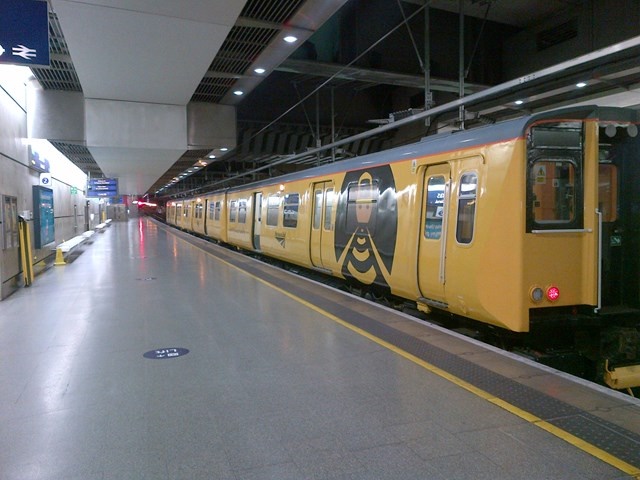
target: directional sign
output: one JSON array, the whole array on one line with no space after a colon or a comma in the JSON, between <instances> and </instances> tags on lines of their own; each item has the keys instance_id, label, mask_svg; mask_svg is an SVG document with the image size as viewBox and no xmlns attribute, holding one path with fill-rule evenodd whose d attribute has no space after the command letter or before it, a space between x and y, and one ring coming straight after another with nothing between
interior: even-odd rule
<instances>
[{"instance_id":1,"label":"directional sign","mask_svg":"<svg viewBox=\"0 0 640 480\"><path fill-rule=\"evenodd\" d=\"M98 179L90 179L88 186L87 195L89 197L114 197L118 196L118 180L111 178L100 178Z\"/></svg>"},{"instance_id":2,"label":"directional sign","mask_svg":"<svg viewBox=\"0 0 640 480\"><path fill-rule=\"evenodd\" d=\"M50 62L49 49L48 2L39 0L0 0L0 64L16 64L32 66L48 66Z\"/></svg>"}]
</instances>

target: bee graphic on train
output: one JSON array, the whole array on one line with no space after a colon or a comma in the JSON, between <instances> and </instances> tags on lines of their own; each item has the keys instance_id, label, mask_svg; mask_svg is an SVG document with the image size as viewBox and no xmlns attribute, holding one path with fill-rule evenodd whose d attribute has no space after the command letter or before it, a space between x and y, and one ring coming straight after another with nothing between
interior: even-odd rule
<instances>
[{"instance_id":1,"label":"bee graphic on train","mask_svg":"<svg viewBox=\"0 0 640 480\"><path fill-rule=\"evenodd\" d=\"M335 248L337 261L345 278L352 278L366 285L373 285L387 289L389 288L397 235L397 214L395 186L391 169L387 166L367 170L348 173L345 177L340 195L336 220L336 229Z\"/></svg>"}]
</instances>

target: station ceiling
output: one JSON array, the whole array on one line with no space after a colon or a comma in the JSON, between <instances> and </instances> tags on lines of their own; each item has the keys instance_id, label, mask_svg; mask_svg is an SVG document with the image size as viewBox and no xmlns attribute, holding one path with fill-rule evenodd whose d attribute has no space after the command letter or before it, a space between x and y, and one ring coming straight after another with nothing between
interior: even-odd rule
<instances>
[{"instance_id":1,"label":"station ceiling","mask_svg":"<svg viewBox=\"0 0 640 480\"><path fill-rule=\"evenodd\" d=\"M527 80L475 102L468 110L468 125L577 102L593 102L605 96L614 105L639 105L640 64L635 36L639 34L640 6L632 0L613 3L600 0L434 0L426 8L423 0L185 0L49 0L51 67L32 69L43 89L82 92L85 98L177 105L199 102L236 106L238 145L228 152L186 148L169 169L159 170L150 158L131 159L141 171L150 171L157 180L144 192L126 192L164 197L240 182L363 154L422 137L435 129L417 121L411 128L388 128L388 124L425 109L425 43L429 41L429 80L435 106L446 104L459 98L459 8L464 6L464 95L472 96L518 78ZM54 145L91 177L102 176L103 170L85 145L53 141ZM301 155L307 150L371 130L375 134L349 142L330 153ZM586 60L556 71L544 78L544 87L527 75L581 56ZM434 124L456 126L455 111L434 117ZM624 41L626 46L622 54L612 47L604 57L588 55ZM289 34L299 38L294 45L282 41ZM199 162L209 164L197 171L186 172ZM425 10L429 11L429 34L425 34ZM585 88L575 89L575 81L587 80ZM523 105L514 104L520 98L527 99ZM266 69L260 74L253 71L258 67Z\"/></svg>"}]
</instances>

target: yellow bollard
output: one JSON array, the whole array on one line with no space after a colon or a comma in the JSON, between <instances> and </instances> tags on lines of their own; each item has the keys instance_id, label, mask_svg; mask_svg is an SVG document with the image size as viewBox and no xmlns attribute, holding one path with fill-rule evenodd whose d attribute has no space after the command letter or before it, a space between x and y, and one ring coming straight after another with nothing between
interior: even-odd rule
<instances>
[{"instance_id":1,"label":"yellow bollard","mask_svg":"<svg viewBox=\"0 0 640 480\"><path fill-rule=\"evenodd\" d=\"M62 250L58 247L56 250L56 257L54 263L55 266L59 266L66 265L63 254Z\"/></svg>"}]
</instances>

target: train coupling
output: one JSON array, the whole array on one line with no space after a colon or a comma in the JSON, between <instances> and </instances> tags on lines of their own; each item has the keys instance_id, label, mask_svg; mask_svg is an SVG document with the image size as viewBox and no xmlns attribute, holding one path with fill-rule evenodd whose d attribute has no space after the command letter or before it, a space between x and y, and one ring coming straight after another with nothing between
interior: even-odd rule
<instances>
[{"instance_id":1,"label":"train coupling","mask_svg":"<svg viewBox=\"0 0 640 480\"><path fill-rule=\"evenodd\" d=\"M640 387L640 365L632 365L613 368L610 371L608 360L606 360L605 366L604 379L605 383L610 387L614 389L621 390L625 389L631 393L631 388Z\"/></svg>"}]
</instances>

